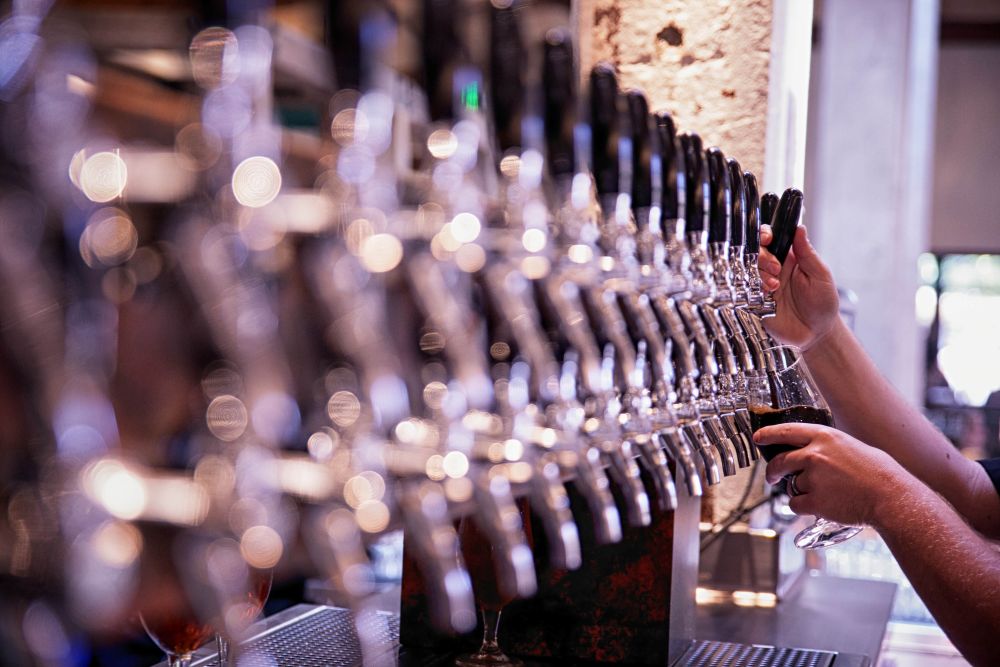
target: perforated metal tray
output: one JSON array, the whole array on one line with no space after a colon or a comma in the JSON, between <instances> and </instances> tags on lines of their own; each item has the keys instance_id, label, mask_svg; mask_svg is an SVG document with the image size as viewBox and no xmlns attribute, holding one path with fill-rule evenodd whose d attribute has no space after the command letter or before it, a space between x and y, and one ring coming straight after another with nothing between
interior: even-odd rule
<instances>
[{"instance_id":1,"label":"perforated metal tray","mask_svg":"<svg viewBox=\"0 0 1000 667\"><path fill-rule=\"evenodd\" d=\"M244 643L240 663L244 667L353 667L362 665L361 647L351 612L346 609L322 606L316 607L300 605L269 620L264 628ZM396 615L386 612L377 612L367 633L377 655L393 654L398 646L399 622ZM191 667L220 667L213 641L198 652Z\"/></svg>"},{"instance_id":2,"label":"perforated metal tray","mask_svg":"<svg viewBox=\"0 0 1000 667\"><path fill-rule=\"evenodd\" d=\"M351 612L346 609L323 606L299 605L262 622L257 633L244 643L241 667L360 667L362 663L361 647ZM833 667L837 652L698 640L693 642L672 667ZM394 664L398 648L399 620L395 614L380 611L373 619L367 634L380 664ZM214 642L198 651L191 667L219 667Z\"/></svg>"},{"instance_id":3,"label":"perforated metal tray","mask_svg":"<svg viewBox=\"0 0 1000 667\"><path fill-rule=\"evenodd\" d=\"M714 641L695 641L674 665L674 667L831 667L837 654L833 652L807 649L786 648L762 645L753 645Z\"/></svg>"}]
</instances>

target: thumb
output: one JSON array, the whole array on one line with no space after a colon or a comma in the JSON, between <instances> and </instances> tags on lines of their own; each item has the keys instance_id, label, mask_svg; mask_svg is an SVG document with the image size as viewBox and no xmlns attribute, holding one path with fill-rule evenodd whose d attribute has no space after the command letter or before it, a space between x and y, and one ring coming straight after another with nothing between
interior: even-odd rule
<instances>
[{"instance_id":1,"label":"thumb","mask_svg":"<svg viewBox=\"0 0 1000 667\"><path fill-rule=\"evenodd\" d=\"M796 262L803 271L807 274L813 275L817 274L824 275L829 275L829 270L808 238L807 228L803 225L797 229L793 242L792 250L796 258Z\"/></svg>"}]
</instances>

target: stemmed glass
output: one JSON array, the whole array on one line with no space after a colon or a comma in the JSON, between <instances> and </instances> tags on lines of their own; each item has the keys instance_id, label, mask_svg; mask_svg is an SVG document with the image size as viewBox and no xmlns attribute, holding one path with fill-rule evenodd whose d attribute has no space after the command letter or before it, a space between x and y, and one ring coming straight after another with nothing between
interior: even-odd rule
<instances>
[{"instance_id":1,"label":"stemmed glass","mask_svg":"<svg viewBox=\"0 0 1000 667\"><path fill-rule=\"evenodd\" d=\"M144 615L140 615L140 620L147 634L166 655L169 667L189 667L194 651L213 636L214 630L211 625L200 621L194 612L148 618Z\"/></svg>"},{"instance_id":2,"label":"stemmed glass","mask_svg":"<svg viewBox=\"0 0 1000 667\"><path fill-rule=\"evenodd\" d=\"M253 622L262 610L270 592L273 579L272 571L250 568L249 585L247 593L247 604L242 622L248 625ZM231 658L229 639L222 634L217 632L215 636L217 645L217 653L219 667L229 667Z\"/></svg>"},{"instance_id":3,"label":"stemmed glass","mask_svg":"<svg viewBox=\"0 0 1000 667\"><path fill-rule=\"evenodd\" d=\"M218 647L218 659L220 667L226 667L229 663L229 642L212 624L202 621L190 607L185 610L168 615L148 616L140 613L140 620L147 634L166 655L169 667L189 667L194 652L214 636ZM248 625L255 619L262 609L271 589L272 581L272 571L250 568L246 605L242 622Z\"/></svg>"},{"instance_id":4,"label":"stemmed glass","mask_svg":"<svg viewBox=\"0 0 1000 667\"><path fill-rule=\"evenodd\" d=\"M459 534L462 556L473 583L473 589L483 622L483 637L481 645L475 653L462 655L456 658L454 664L459 667L479 667L490 666L521 667L523 662L504 653L497 642L502 609L516 597L503 591L495 574L493 555L494 548L488 537L481 532L472 516L460 519ZM525 519L523 501L518 501L518 507ZM525 531L530 531L529 524L524 520Z\"/></svg>"},{"instance_id":5,"label":"stemmed glass","mask_svg":"<svg viewBox=\"0 0 1000 667\"><path fill-rule=\"evenodd\" d=\"M831 410L819 391L797 347L783 345L764 349L764 357L766 374L755 381L749 392L749 410L753 432L768 425L796 422L833 426L834 422ZM800 532L793 541L800 548L808 549L827 547L846 541L862 530L861 526L845 525L819 517L813 524ZM758 447L765 460L769 461L782 452L796 450L796 446L778 443ZM790 474L782 480L781 484L794 486Z\"/></svg>"}]
</instances>

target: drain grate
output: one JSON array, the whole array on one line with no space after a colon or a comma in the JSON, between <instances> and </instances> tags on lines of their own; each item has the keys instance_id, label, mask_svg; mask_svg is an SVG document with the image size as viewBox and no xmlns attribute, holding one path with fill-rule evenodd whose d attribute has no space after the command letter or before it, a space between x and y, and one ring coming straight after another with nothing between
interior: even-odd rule
<instances>
[{"instance_id":1,"label":"drain grate","mask_svg":"<svg viewBox=\"0 0 1000 667\"><path fill-rule=\"evenodd\" d=\"M349 610L330 607L318 607L270 629L246 642L240 662L241 667L361 667L362 654L353 616ZM384 654L395 649L398 643L399 621L396 615L381 612L371 616L365 630L376 653ZM195 667L219 667L218 660L214 656L194 662Z\"/></svg>"},{"instance_id":2,"label":"drain grate","mask_svg":"<svg viewBox=\"0 0 1000 667\"><path fill-rule=\"evenodd\" d=\"M695 641L674 665L676 667L830 667L837 654L833 652L807 649L798 649L759 645L752 645L713 641Z\"/></svg>"}]
</instances>

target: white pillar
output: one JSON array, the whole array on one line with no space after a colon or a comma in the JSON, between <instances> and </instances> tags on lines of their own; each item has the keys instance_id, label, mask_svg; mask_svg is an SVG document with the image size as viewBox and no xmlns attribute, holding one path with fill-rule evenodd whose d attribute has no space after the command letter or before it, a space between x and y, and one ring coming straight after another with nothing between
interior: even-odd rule
<instances>
[{"instance_id":1,"label":"white pillar","mask_svg":"<svg viewBox=\"0 0 1000 667\"><path fill-rule=\"evenodd\" d=\"M914 296L918 286L917 257L926 247L928 234L939 15L938 0L839 0L823 4L813 135L816 141L810 192L806 192L806 222L821 253L833 269L838 285L853 290L859 298L855 332L884 374L909 399L918 403L923 381L918 328L914 313Z\"/></svg>"}]
</instances>

